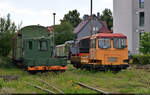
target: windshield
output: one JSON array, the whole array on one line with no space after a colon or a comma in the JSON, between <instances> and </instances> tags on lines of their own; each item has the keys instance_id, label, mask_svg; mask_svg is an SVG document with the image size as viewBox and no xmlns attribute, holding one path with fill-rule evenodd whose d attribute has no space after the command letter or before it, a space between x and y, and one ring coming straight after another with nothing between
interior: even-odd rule
<instances>
[{"instance_id":1,"label":"windshield","mask_svg":"<svg viewBox=\"0 0 150 95\"><path fill-rule=\"evenodd\" d=\"M113 42L114 46L113 44L114 48L125 48L126 46L126 39L124 38L113 38Z\"/></svg>"},{"instance_id":2,"label":"windshield","mask_svg":"<svg viewBox=\"0 0 150 95\"><path fill-rule=\"evenodd\" d=\"M110 38L100 38L98 41L98 47L100 48L104 48L104 49L112 47L110 45Z\"/></svg>"}]
</instances>

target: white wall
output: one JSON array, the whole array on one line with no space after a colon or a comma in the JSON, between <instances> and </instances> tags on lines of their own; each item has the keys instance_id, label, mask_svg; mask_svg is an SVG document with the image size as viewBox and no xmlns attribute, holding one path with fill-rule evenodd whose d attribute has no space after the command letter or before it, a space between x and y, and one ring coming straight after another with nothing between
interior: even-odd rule
<instances>
[{"instance_id":1,"label":"white wall","mask_svg":"<svg viewBox=\"0 0 150 95\"><path fill-rule=\"evenodd\" d=\"M133 45L132 40L132 32L133 30L132 25L133 27L132 21L132 17L133 19L132 14L132 0L114 0L113 3L113 12L114 20L113 25L114 25L113 29L114 33L122 33L128 37L128 46L129 50L132 50L132 46L133 48L132 43Z\"/></svg>"}]
</instances>

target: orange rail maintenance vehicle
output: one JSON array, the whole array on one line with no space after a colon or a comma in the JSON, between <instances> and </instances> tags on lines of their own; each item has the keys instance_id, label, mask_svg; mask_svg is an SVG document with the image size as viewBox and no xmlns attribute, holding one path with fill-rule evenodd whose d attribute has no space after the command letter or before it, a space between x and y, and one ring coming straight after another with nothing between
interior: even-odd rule
<instances>
[{"instance_id":1,"label":"orange rail maintenance vehicle","mask_svg":"<svg viewBox=\"0 0 150 95\"><path fill-rule=\"evenodd\" d=\"M127 40L127 36L124 35L120 33L101 33L93 35L90 37L90 41L89 41L85 43L89 43L89 47L89 51L88 54L81 53L79 52L78 56L71 56L71 62L74 66L74 67L78 68L82 68L98 70L113 70L118 71L122 69L126 69L129 65L128 55ZM86 50L88 47L86 46L85 47ZM84 40L83 38L81 41ZM86 38L85 36L86 40L88 37ZM84 49L83 47L82 49Z\"/></svg>"}]
</instances>

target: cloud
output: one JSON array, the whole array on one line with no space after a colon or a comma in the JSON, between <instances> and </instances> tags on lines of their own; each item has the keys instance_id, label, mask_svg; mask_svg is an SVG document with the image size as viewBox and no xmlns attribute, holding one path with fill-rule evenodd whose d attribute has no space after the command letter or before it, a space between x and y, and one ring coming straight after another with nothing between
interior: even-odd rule
<instances>
[{"instance_id":1,"label":"cloud","mask_svg":"<svg viewBox=\"0 0 150 95\"><path fill-rule=\"evenodd\" d=\"M22 21L23 21L23 26L30 24L38 24L48 26L46 25L51 25L52 23L53 22L49 23L50 21L48 23L48 19L50 19L49 16L50 15L48 10L35 11L27 9L19 9L14 6L13 6L9 3L3 2L1 3L0 4L0 13L1 13L0 15L1 17L6 16L9 12L11 15L11 19L12 17L14 21L18 24Z\"/></svg>"},{"instance_id":2,"label":"cloud","mask_svg":"<svg viewBox=\"0 0 150 95\"><path fill-rule=\"evenodd\" d=\"M23 22L23 26L34 24L38 24L46 26L51 25L53 25L53 12L56 12L56 24L58 24L61 22L58 20L63 19L64 14L65 14L70 10L77 9L80 13L81 14L80 17L81 17L85 14L90 14L90 0L89 1L85 0L49 0L45 0L45 2L44 2L41 0L37 0L35 4L35 0L16 0L13 2L10 0L0 0L0 17L5 16L9 13L11 14L11 16L12 20L16 22L18 25L21 21ZM112 11L112 0L93 0L93 13L101 12L106 7L111 9ZM29 3L31 4L28 4Z\"/></svg>"},{"instance_id":3,"label":"cloud","mask_svg":"<svg viewBox=\"0 0 150 95\"><path fill-rule=\"evenodd\" d=\"M36 12L33 11L32 10L28 10L28 9L18 9L18 8L16 8L10 4L8 3L0 3L0 12L3 12L4 14L7 14L7 13L12 12L12 13L16 13L16 14L23 14L23 15L36 15ZM4 12L5 12L5 13Z\"/></svg>"}]
</instances>

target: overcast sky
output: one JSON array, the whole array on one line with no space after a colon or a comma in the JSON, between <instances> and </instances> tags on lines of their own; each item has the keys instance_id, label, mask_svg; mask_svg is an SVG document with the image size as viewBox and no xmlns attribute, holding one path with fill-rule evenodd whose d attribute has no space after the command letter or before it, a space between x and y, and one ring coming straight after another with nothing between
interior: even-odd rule
<instances>
[{"instance_id":1,"label":"overcast sky","mask_svg":"<svg viewBox=\"0 0 150 95\"><path fill-rule=\"evenodd\" d=\"M53 24L53 17L52 13L55 12L56 12L56 24L57 24L61 23L58 21L63 18L64 14L68 13L69 10L72 10L77 9L80 13L80 17L81 17L85 14L90 14L90 0L0 0L0 17L3 17L7 15L7 13L9 13L11 14L11 18L14 22L15 21L18 25L22 20L23 24L22 26L31 25L35 25L39 24L45 26L49 26ZM97 12L101 12L100 13L106 8L113 9L113 0L93 0L93 13L97 14Z\"/></svg>"}]
</instances>

